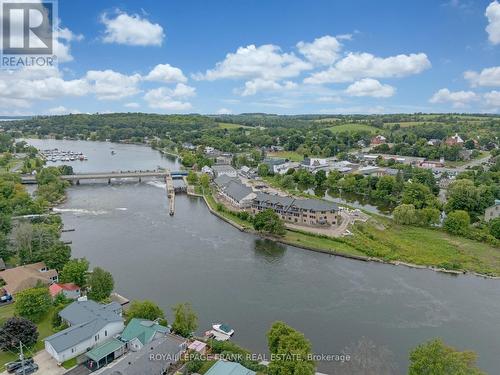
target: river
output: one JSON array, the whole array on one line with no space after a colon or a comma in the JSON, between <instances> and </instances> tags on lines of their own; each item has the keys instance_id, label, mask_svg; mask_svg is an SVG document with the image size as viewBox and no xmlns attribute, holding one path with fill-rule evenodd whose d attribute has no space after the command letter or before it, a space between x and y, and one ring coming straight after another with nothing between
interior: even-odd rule
<instances>
[{"instance_id":1,"label":"river","mask_svg":"<svg viewBox=\"0 0 500 375\"><path fill-rule=\"evenodd\" d=\"M471 349L479 354L479 367L494 375L500 372L500 281L470 276L451 276L431 271L351 260L308 251L261 240L254 235L241 232L210 214L201 199L179 195L176 199L176 216L169 217L165 187L162 181L145 182L85 183L69 188L67 201L59 207L66 228L76 228L75 232L64 233L64 238L72 241L73 257L83 257L113 273L117 291L130 299L150 299L156 301L171 319L170 306L188 300L199 314L200 334L214 322L224 321L236 329L234 341L257 353L266 353L266 332L274 320L283 320L303 332L311 340L315 353L336 354L347 346L352 347L361 340L376 344L371 360L393 361L399 375L407 372L408 352L419 343L440 336L449 344L461 349ZM151 169L161 166L177 169L178 163L144 146L79 141L29 140L30 144L43 149L54 148L83 152L90 160L70 162L76 172ZM338 363L321 361L318 369L332 374Z\"/></svg>"}]
</instances>

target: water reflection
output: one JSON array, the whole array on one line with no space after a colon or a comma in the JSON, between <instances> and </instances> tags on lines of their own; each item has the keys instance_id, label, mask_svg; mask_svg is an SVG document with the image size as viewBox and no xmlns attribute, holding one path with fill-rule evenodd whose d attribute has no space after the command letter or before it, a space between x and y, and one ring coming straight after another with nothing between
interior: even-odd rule
<instances>
[{"instance_id":1,"label":"water reflection","mask_svg":"<svg viewBox=\"0 0 500 375\"><path fill-rule=\"evenodd\" d=\"M265 239L256 239L254 245L255 253L258 257L263 259L269 263L275 263L279 261L285 255L286 251L286 246L271 240Z\"/></svg>"},{"instance_id":2,"label":"water reflection","mask_svg":"<svg viewBox=\"0 0 500 375\"><path fill-rule=\"evenodd\" d=\"M344 348L341 353L341 359L334 362L334 374L339 375L351 375L355 374L374 375L396 375L398 372L398 366L396 365L394 353L385 346L378 345L370 339L362 336L357 342L354 342Z\"/></svg>"}]
</instances>

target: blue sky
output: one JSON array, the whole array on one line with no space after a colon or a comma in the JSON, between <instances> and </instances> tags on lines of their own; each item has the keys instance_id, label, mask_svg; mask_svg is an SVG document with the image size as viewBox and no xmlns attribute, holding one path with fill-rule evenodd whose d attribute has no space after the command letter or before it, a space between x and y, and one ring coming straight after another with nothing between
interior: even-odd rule
<instances>
[{"instance_id":1,"label":"blue sky","mask_svg":"<svg viewBox=\"0 0 500 375\"><path fill-rule=\"evenodd\" d=\"M59 30L57 41L58 69L28 69L14 72L0 71L0 114L55 114L87 112L227 113L256 112L299 114L306 113L487 112L500 112L500 3L493 1L454 0L413 1L249 1L126 1L60 0L58 4Z\"/></svg>"}]
</instances>

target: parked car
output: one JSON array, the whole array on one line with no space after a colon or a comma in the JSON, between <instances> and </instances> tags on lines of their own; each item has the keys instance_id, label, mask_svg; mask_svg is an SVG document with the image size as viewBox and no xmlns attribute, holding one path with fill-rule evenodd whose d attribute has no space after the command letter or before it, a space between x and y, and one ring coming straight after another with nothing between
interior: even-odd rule
<instances>
[{"instance_id":1,"label":"parked car","mask_svg":"<svg viewBox=\"0 0 500 375\"><path fill-rule=\"evenodd\" d=\"M22 363L19 359L18 361L14 361L6 363L5 366L6 369L8 373L12 373L14 372L22 366ZM24 359L25 366L33 363L33 359L31 358L25 358L25 361Z\"/></svg>"},{"instance_id":2,"label":"parked car","mask_svg":"<svg viewBox=\"0 0 500 375\"><path fill-rule=\"evenodd\" d=\"M28 375L33 373L37 371L39 367L36 363L29 363L31 364L26 364L24 365L24 369L21 367L17 370L15 374L18 375Z\"/></svg>"},{"instance_id":3,"label":"parked car","mask_svg":"<svg viewBox=\"0 0 500 375\"><path fill-rule=\"evenodd\" d=\"M12 300L13 299L12 295L8 294L6 294L0 297L0 302L7 302Z\"/></svg>"}]
</instances>

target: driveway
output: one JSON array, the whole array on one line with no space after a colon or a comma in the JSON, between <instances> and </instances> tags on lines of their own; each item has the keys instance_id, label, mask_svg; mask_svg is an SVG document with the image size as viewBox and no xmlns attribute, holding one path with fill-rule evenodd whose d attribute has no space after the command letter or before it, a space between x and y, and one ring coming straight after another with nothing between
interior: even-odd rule
<instances>
[{"instance_id":1,"label":"driveway","mask_svg":"<svg viewBox=\"0 0 500 375\"><path fill-rule=\"evenodd\" d=\"M34 359L35 363L39 365L39 370L34 374L47 375L60 375L64 374L67 370L63 367L58 365L56 361L50 355L47 351L43 350L34 355Z\"/></svg>"}]
</instances>

